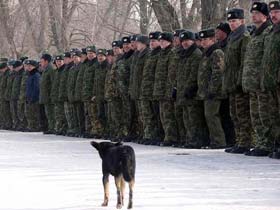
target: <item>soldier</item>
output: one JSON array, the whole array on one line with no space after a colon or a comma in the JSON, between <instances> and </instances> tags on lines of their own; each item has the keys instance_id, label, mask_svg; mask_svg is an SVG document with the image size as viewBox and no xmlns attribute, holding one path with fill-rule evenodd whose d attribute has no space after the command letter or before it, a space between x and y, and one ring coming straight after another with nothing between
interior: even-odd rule
<instances>
[{"instance_id":1,"label":"soldier","mask_svg":"<svg viewBox=\"0 0 280 210\"><path fill-rule=\"evenodd\" d=\"M67 123L65 115L64 104L64 102L60 100L59 99L59 93L58 89L60 85L61 77L65 67L64 63L64 59L63 55L58 55L54 57L56 68L54 75L54 79L52 83L51 98L53 105L54 103L55 123L55 134L58 135L65 135L67 131Z\"/></svg>"},{"instance_id":2,"label":"soldier","mask_svg":"<svg viewBox=\"0 0 280 210\"><path fill-rule=\"evenodd\" d=\"M33 60L26 60L25 64L28 72L28 77L26 81L26 102L25 113L27 120L28 125L26 129L30 132L38 132L40 129L40 107L39 103L40 87L40 75L38 70L39 64L37 61Z\"/></svg>"},{"instance_id":3,"label":"soldier","mask_svg":"<svg viewBox=\"0 0 280 210\"><path fill-rule=\"evenodd\" d=\"M140 95L143 124L143 132L144 130L143 137L144 141L141 143L155 145L159 144L161 138L160 134L160 130L161 126L159 116L158 109L159 111L159 105L153 99L153 91L155 76L155 70L161 49L160 47L160 43L158 39L161 32L158 31L149 33L150 47L151 51L149 53L143 69L141 89Z\"/></svg>"},{"instance_id":4,"label":"soldier","mask_svg":"<svg viewBox=\"0 0 280 210\"><path fill-rule=\"evenodd\" d=\"M280 5L279 1L272 1L269 3L270 15L273 24L273 28L267 36L264 43L264 50L262 62L262 66L260 76L261 80L260 81L262 94L266 94L267 97L262 100L258 99L259 107L259 114L261 119L262 125L268 128L268 136L273 140L274 146L273 153L268 156L274 158L280 159L280 152L279 131L280 131L279 124L280 126L279 118L280 120L279 113L280 94L279 87L280 78L279 75L280 59L279 55L280 45Z\"/></svg>"},{"instance_id":5,"label":"soldier","mask_svg":"<svg viewBox=\"0 0 280 210\"><path fill-rule=\"evenodd\" d=\"M99 137L95 135L98 133L97 132L94 122L95 124L97 117L97 108L94 103L93 104L91 100L93 96L93 88L94 76L95 68L97 63L96 52L96 47L94 46L90 46L86 48L88 61L87 66L84 73L83 81L82 96L82 100L84 104L85 122L86 125L85 128L86 135L89 137L92 136Z\"/></svg>"},{"instance_id":6,"label":"soldier","mask_svg":"<svg viewBox=\"0 0 280 210\"><path fill-rule=\"evenodd\" d=\"M201 39L201 44L204 49L203 56L199 66L198 77L198 95L204 102L204 108L205 116L210 136L210 148L214 149L223 148L226 146L225 137L221 122L220 111L221 99L226 98L222 92L222 77L224 69L224 54L217 43L215 43L215 29L208 29L198 32Z\"/></svg>"},{"instance_id":7,"label":"soldier","mask_svg":"<svg viewBox=\"0 0 280 210\"><path fill-rule=\"evenodd\" d=\"M244 65L242 79L242 85L244 92L249 93L250 99L250 113L252 126L254 131L256 135L256 145L254 149L246 153L246 155L259 156L267 156L272 150L273 145L266 132L270 129L266 125L262 124L259 111L261 107L259 105L259 101L263 101L269 99L269 95L265 92L261 92L260 81L260 68L263 55L263 50L265 46L264 41L266 37L269 33L271 29L271 23L269 19L268 20L269 13L267 4L263 2L254 2L251 7L252 21L256 27L247 46L246 52L244 60ZM269 105L265 109L269 110Z\"/></svg>"},{"instance_id":8,"label":"soldier","mask_svg":"<svg viewBox=\"0 0 280 210\"><path fill-rule=\"evenodd\" d=\"M221 100L220 113L222 124L225 134L227 147L231 147L234 146L235 142L235 136L234 125L230 115L230 108L228 95L224 95L227 96L226 98ZM229 24L224 22L222 22L216 27L215 36L215 37L220 48L225 52L228 41L228 37L231 31Z\"/></svg>"},{"instance_id":9,"label":"soldier","mask_svg":"<svg viewBox=\"0 0 280 210\"><path fill-rule=\"evenodd\" d=\"M201 51L203 51L203 47L201 45L201 40L199 36L199 33L195 33L195 43Z\"/></svg>"},{"instance_id":10,"label":"soldier","mask_svg":"<svg viewBox=\"0 0 280 210\"><path fill-rule=\"evenodd\" d=\"M230 112L232 119L234 123L236 138L236 142L235 146L226 149L225 152L241 154L249 150L252 141L251 132L252 131L249 113L249 95L243 92L242 87L242 76L244 56L246 51L246 47L250 39L250 36L247 30L245 25L244 14L244 10L235 8L228 11L227 17L230 27L232 31L229 37L228 43L225 54L225 71L223 81L223 89L225 93L229 94L230 104Z\"/></svg>"},{"instance_id":11,"label":"soldier","mask_svg":"<svg viewBox=\"0 0 280 210\"><path fill-rule=\"evenodd\" d=\"M15 72L13 66L15 60L11 60L7 63L9 70L9 72L7 80L7 85L5 91L5 98L10 107L8 111L10 116L8 119L10 120L7 122L8 130L15 130L14 123L13 125L13 120L12 109L13 111L12 104L13 104L11 98L12 89L13 83L15 76Z\"/></svg>"},{"instance_id":12,"label":"soldier","mask_svg":"<svg viewBox=\"0 0 280 210\"><path fill-rule=\"evenodd\" d=\"M106 54L106 58L109 64L112 65L114 61L114 54L112 49L108 49L110 50L107 50Z\"/></svg>"},{"instance_id":13,"label":"soldier","mask_svg":"<svg viewBox=\"0 0 280 210\"><path fill-rule=\"evenodd\" d=\"M20 94L21 89L21 82L23 75L24 71L22 61L18 60L16 60L13 64L13 68L15 72L15 77L12 84L11 99L11 109L13 124L13 126L15 130L19 130L21 128L19 118L18 102Z\"/></svg>"},{"instance_id":14,"label":"soldier","mask_svg":"<svg viewBox=\"0 0 280 210\"><path fill-rule=\"evenodd\" d=\"M138 131L139 131L138 136L141 140L143 136L143 124L141 108L140 97L141 85L142 83L143 69L148 56L149 50L148 46L149 44L149 39L148 37L143 35L139 35L136 39L135 43L137 47L138 54L135 60L135 66L134 66L132 78L129 85L131 99L135 102L135 110L136 112L135 117L137 117Z\"/></svg>"},{"instance_id":15,"label":"soldier","mask_svg":"<svg viewBox=\"0 0 280 210\"><path fill-rule=\"evenodd\" d=\"M97 120L99 121L94 124L98 125L97 129L98 133L97 134L101 136L104 136L106 131L106 112L107 108L105 102L104 97L105 81L107 73L110 69L110 65L106 59L106 49L100 49L97 51L97 55L98 63L95 72L94 80L93 95L92 101L96 104L97 108Z\"/></svg>"},{"instance_id":16,"label":"soldier","mask_svg":"<svg viewBox=\"0 0 280 210\"><path fill-rule=\"evenodd\" d=\"M173 34L168 32L162 32L159 37L161 49L155 72L155 81L153 93L153 98L159 102L160 112L160 117L163 127L165 135L164 141L161 146L171 146L177 143L177 127L176 123L175 114L174 103L171 96L173 87L170 85L170 81L168 81L169 77L169 72L175 71L170 69L172 67L170 63L175 55L172 49Z\"/></svg>"},{"instance_id":17,"label":"soldier","mask_svg":"<svg viewBox=\"0 0 280 210\"><path fill-rule=\"evenodd\" d=\"M67 122L67 130L66 135L69 136L73 136L73 128L74 127L73 123L72 115L67 113L71 113L71 108L68 100L67 89L67 84L69 71L72 67L74 65L72 57L70 52L65 52L64 55L64 65L65 65L64 69L61 73L61 76L58 89L58 100L64 103L64 109L65 115Z\"/></svg>"},{"instance_id":18,"label":"soldier","mask_svg":"<svg viewBox=\"0 0 280 210\"><path fill-rule=\"evenodd\" d=\"M48 125L48 130L43 132L45 133L43 134L54 134L55 132L55 126L54 109L54 105L51 100L51 90L52 84L54 77L54 69L53 69L51 61L52 61L52 56L46 53L41 56L40 62L40 66L42 71L42 74L40 86L40 101L39 99L40 104L44 105L45 114L47 119Z\"/></svg>"}]
</instances>

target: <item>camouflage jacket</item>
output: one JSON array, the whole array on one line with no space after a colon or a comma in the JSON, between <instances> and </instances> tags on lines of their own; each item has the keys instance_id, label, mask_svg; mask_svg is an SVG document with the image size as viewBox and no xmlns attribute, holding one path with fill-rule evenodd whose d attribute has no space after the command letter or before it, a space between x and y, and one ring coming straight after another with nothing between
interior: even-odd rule
<instances>
[{"instance_id":1,"label":"camouflage jacket","mask_svg":"<svg viewBox=\"0 0 280 210\"><path fill-rule=\"evenodd\" d=\"M171 77L170 79L171 74L168 72L175 72L172 70L174 63L173 64L174 58L174 56L176 56L171 46L168 47L160 51L159 56L155 72L155 80L153 94L153 98L156 100L169 100L170 98L171 92L170 88L172 85L170 84Z\"/></svg>"},{"instance_id":2,"label":"camouflage jacket","mask_svg":"<svg viewBox=\"0 0 280 210\"><path fill-rule=\"evenodd\" d=\"M18 100L20 95L21 89L21 84L22 78L24 71L23 67L22 69L17 72L15 72L15 77L13 81L12 87L11 98L13 100Z\"/></svg>"},{"instance_id":3,"label":"camouflage jacket","mask_svg":"<svg viewBox=\"0 0 280 210\"><path fill-rule=\"evenodd\" d=\"M198 98L204 100L221 99L225 98L225 94L223 94L222 89L222 78L224 70L225 65L224 64L224 52L220 49L219 48L218 44L214 44L206 50L203 54L203 56L199 66L198 75Z\"/></svg>"},{"instance_id":4,"label":"camouflage jacket","mask_svg":"<svg viewBox=\"0 0 280 210\"><path fill-rule=\"evenodd\" d=\"M72 62L68 64L66 64L64 69L61 74L60 81L58 89L59 94L58 95L58 100L62 102L66 102L68 101L67 90L67 84L69 71L72 67L75 64Z\"/></svg>"},{"instance_id":5,"label":"camouflage jacket","mask_svg":"<svg viewBox=\"0 0 280 210\"><path fill-rule=\"evenodd\" d=\"M94 80L93 92L93 96L94 96L96 101L99 102L100 102L104 101L104 97L105 81L107 73L110 69L110 65L108 63L106 59L104 62L100 63L99 62L96 66Z\"/></svg>"},{"instance_id":6,"label":"camouflage jacket","mask_svg":"<svg viewBox=\"0 0 280 210\"><path fill-rule=\"evenodd\" d=\"M54 77L54 70L50 63L42 73L40 84L40 92L39 103L42 104L50 104L52 103L51 98L51 90L52 84Z\"/></svg>"},{"instance_id":7,"label":"camouflage jacket","mask_svg":"<svg viewBox=\"0 0 280 210\"><path fill-rule=\"evenodd\" d=\"M146 61L148 57L149 49L150 48L147 48L142 51L138 53L138 54L133 72L133 76L130 84L130 88L129 89L131 90L130 94L132 99L135 100L139 100L140 96L142 80L143 73L143 69Z\"/></svg>"},{"instance_id":8,"label":"camouflage jacket","mask_svg":"<svg viewBox=\"0 0 280 210\"><path fill-rule=\"evenodd\" d=\"M10 71L7 79L7 86L5 90L5 99L6 101L10 101L11 99L12 94L13 82L15 78L16 74L16 72L14 71Z\"/></svg>"},{"instance_id":9,"label":"camouflage jacket","mask_svg":"<svg viewBox=\"0 0 280 210\"><path fill-rule=\"evenodd\" d=\"M244 57L246 50L247 45L250 39L250 37L249 33L246 29L245 25L242 25L235 31L230 34L227 47L225 53L225 69L223 81L223 90L227 93L231 93L236 91L236 89L241 89L242 85L242 77L243 67Z\"/></svg>"},{"instance_id":10,"label":"camouflage jacket","mask_svg":"<svg viewBox=\"0 0 280 210\"><path fill-rule=\"evenodd\" d=\"M133 74L134 74L134 70L136 66L137 59L139 51L134 51L130 59L130 71L129 80L129 84L133 84L131 83L134 81L132 81L134 77ZM130 96L132 91L131 88L132 86L130 85L129 88L129 94Z\"/></svg>"},{"instance_id":11,"label":"camouflage jacket","mask_svg":"<svg viewBox=\"0 0 280 210\"><path fill-rule=\"evenodd\" d=\"M59 93L58 89L60 85L61 76L62 76L64 68L65 68L65 65L64 65L59 68L55 70L54 71L54 78L52 83L51 92L51 100L53 104L57 104L59 102L63 102L59 100Z\"/></svg>"},{"instance_id":12,"label":"camouflage jacket","mask_svg":"<svg viewBox=\"0 0 280 210\"><path fill-rule=\"evenodd\" d=\"M28 76L28 72L26 71L24 71L22 75L22 77L20 87L19 102L20 103L25 103L26 101L26 85Z\"/></svg>"},{"instance_id":13,"label":"camouflage jacket","mask_svg":"<svg viewBox=\"0 0 280 210\"><path fill-rule=\"evenodd\" d=\"M93 94L92 96L93 91L94 79L94 74L97 62L97 58L95 58L91 61L88 61L88 66L85 70L83 80L82 98L82 102L91 101Z\"/></svg>"},{"instance_id":14,"label":"camouflage jacket","mask_svg":"<svg viewBox=\"0 0 280 210\"><path fill-rule=\"evenodd\" d=\"M7 86L7 82L9 75L10 71L8 70L4 71L6 72L1 72L0 88L0 97L1 101L5 101L5 93Z\"/></svg>"},{"instance_id":15,"label":"camouflage jacket","mask_svg":"<svg viewBox=\"0 0 280 210\"><path fill-rule=\"evenodd\" d=\"M194 90L195 92L193 98L188 98L190 99L194 99L196 95L197 87L197 79L199 64L201 60L202 54L202 53L198 47L194 44L193 45L188 48L189 49L182 50L178 66L176 75L177 99L177 104L180 105L184 105L188 101L185 96L185 92L188 91Z\"/></svg>"},{"instance_id":16,"label":"camouflage jacket","mask_svg":"<svg viewBox=\"0 0 280 210\"><path fill-rule=\"evenodd\" d=\"M69 70L67 82L67 91L68 101L71 103L77 102L75 100L75 88L78 72L80 68L81 64L81 63L77 64L74 64Z\"/></svg>"},{"instance_id":17,"label":"camouflage jacket","mask_svg":"<svg viewBox=\"0 0 280 210\"><path fill-rule=\"evenodd\" d=\"M280 66L280 24L278 25L274 25L273 28L268 36L266 37L264 45L264 53L262 61L261 78L261 87L262 91L274 91L279 87L280 79L280 70L279 72Z\"/></svg>"},{"instance_id":18,"label":"camouflage jacket","mask_svg":"<svg viewBox=\"0 0 280 210\"><path fill-rule=\"evenodd\" d=\"M82 96L84 76L85 70L88 66L88 62L89 63L87 59L82 63L81 64L77 77L77 79L75 87L75 100L81 102L82 100Z\"/></svg>"},{"instance_id":19,"label":"camouflage jacket","mask_svg":"<svg viewBox=\"0 0 280 210\"><path fill-rule=\"evenodd\" d=\"M120 61L117 73L118 73L118 86L123 96L127 96L128 95L130 80L131 67L133 59L134 51L131 50L130 52L124 53Z\"/></svg>"},{"instance_id":20,"label":"camouflage jacket","mask_svg":"<svg viewBox=\"0 0 280 210\"><path fill-rule=\"evenodd\" d=\"M260 86L260 75L262 66L261 65L263 55L265 46L264 41L266 37L269 33L271 29L271 25L270 21L267 21L259 28L254 31L249 42L247 46L246 52L244 60L244 65L242 79L242 86L244 91L247 92L255 92L260 91L261 87Z\"/></svg>"},{"instance_id":21,"label":"camouflage jacket","mask_svg":"<svg viewBox=\"0 0 280 210\"><path fill-rule=\"evenodd\" d=\"M143 69L142 81L141 90L141 94L140 99L143 100L153 100L153 92L155 77L155 71L161 48L159 47L149 52L148 57L145 63L145 65Z\"/></svg>"}]
</instances>

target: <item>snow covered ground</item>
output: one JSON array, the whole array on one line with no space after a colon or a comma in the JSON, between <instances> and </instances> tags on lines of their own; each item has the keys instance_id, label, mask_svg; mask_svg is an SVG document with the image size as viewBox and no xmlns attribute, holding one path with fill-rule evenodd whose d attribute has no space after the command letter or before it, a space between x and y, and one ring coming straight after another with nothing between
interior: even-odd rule
<instances>
[{"instance_id":1,"label":"snow covered ground","mask_svg":"<svg viewBox=\"0 0 280 210\"><path fill-rule=\"evenodd\" d=\"M188 150L131 144L135 149L137 161L135 193L134 194L134 210L280 210L280 161L267 158L246 157L242 155L234 155L226 154L221 150ZM99 207L103 199L103 189L101 181L101 161L96 151L89 144L89 140L48 135L43 135L39 133L27 133L0 131L0 210L110 210L115 209L116 201L116 192L112 176L110 182L110 201L108 207ZM124 210L126 209L128 193L127 187Z\"/></svg>"}]
</instances>

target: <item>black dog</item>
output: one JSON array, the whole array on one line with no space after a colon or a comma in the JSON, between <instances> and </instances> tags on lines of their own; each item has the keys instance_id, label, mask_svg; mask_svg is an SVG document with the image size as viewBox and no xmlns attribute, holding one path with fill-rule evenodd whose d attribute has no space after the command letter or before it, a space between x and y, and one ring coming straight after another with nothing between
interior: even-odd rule
<instances>
[{"instance_id":1,"label":"black dog","mask_svg":"<svg viewBox=\"0 0 280 210\"><path fill-rule=\"evenodd\" d=\"M135 153L132 147L124 145L120 142L116 143L107 142L103 142L99 143L92 141L91 144L93 147L97 149L102 160L103 183L104 191L104 201L101 206L107 206L109 198L109 176L110 174L114 176L117 190L117 209L122 208L123 204L125 184L125 181L129 183L129 198L128 209L131 209L133 205L133 189L135 181L135 167L136 169Z\"/></svg>"}]
</instances>

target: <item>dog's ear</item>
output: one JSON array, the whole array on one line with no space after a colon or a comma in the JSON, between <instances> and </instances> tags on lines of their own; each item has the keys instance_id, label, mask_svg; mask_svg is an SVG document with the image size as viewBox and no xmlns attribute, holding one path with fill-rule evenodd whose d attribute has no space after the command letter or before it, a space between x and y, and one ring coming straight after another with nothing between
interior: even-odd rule
<instances>
[{"instance_id":1,"label":"dog's ear","mask_svg":"<svg viewBox=\"0 0 280 210\"><path fill-rule=\"evenodd\" d=\"M100 147L99 143L95 142L96 141L91 141L90 143L95 149L99 151Z\"/></svg>"},{"instance_id":2,"label":"dog's ear","mask_svg":"<svg viewBox=\"0 0 280 210\"><path fill-rule=\"evenodd\" d=\"M124 144L122 142L119 142L115 143L115 146L122 146Z\"/></svg>"}]
</instances>

